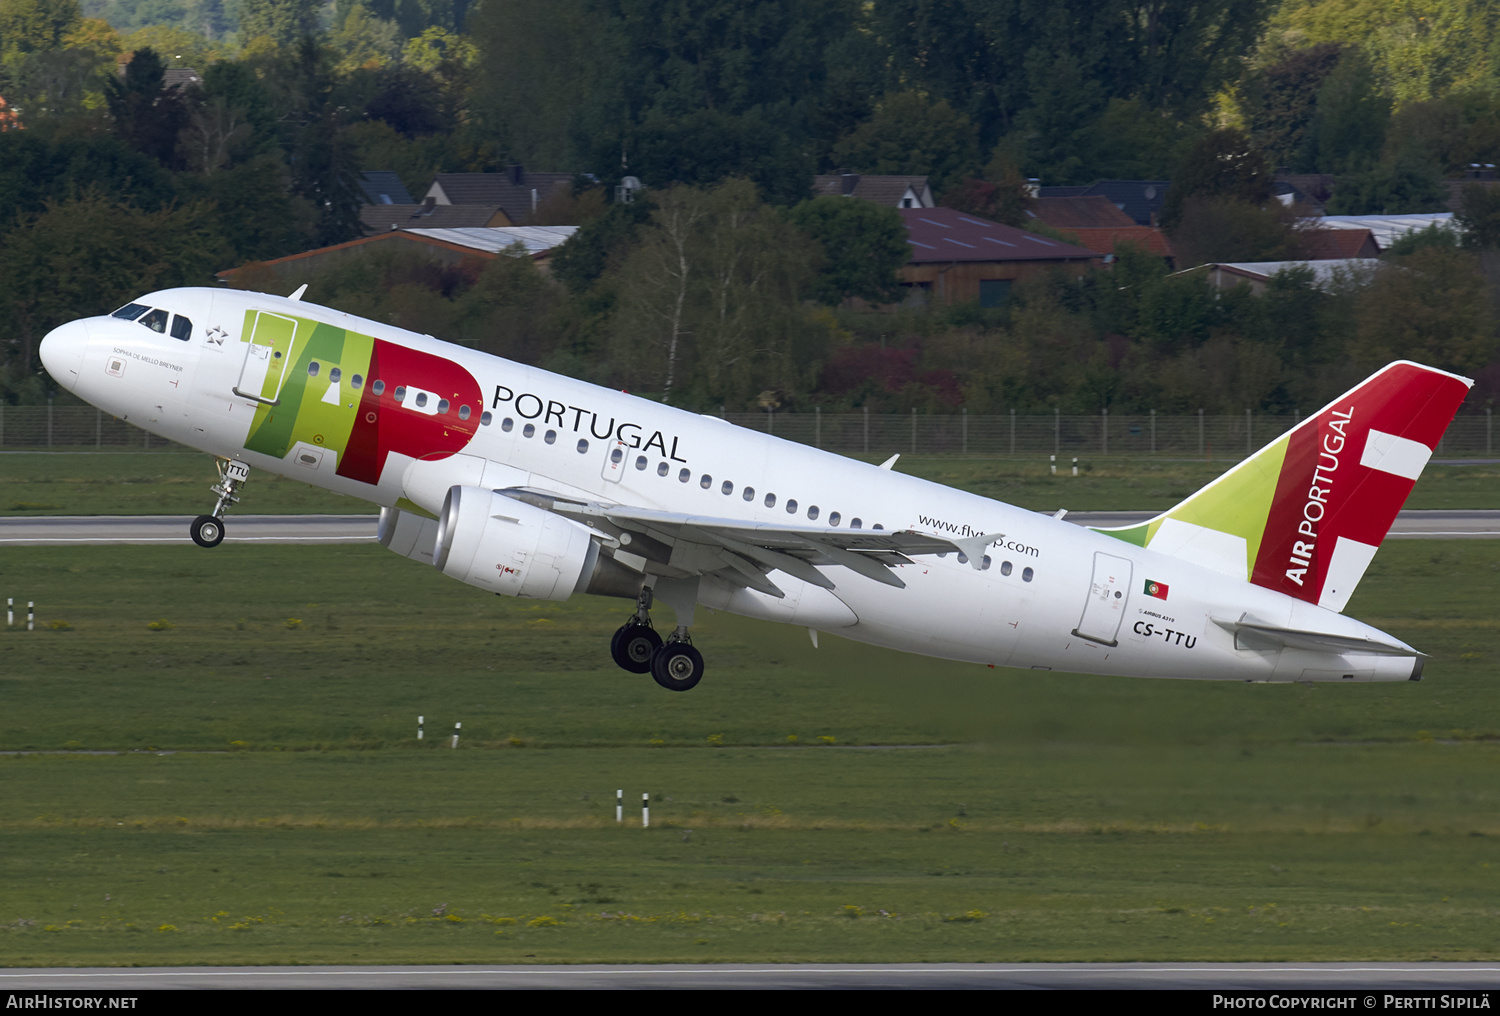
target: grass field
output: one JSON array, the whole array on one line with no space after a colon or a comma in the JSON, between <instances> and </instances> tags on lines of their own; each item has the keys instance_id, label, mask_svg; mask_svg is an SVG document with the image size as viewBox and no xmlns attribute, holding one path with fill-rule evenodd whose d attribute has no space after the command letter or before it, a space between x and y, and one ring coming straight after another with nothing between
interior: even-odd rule
<instances>
[{"instance_id":1,"label":"grass field","mask_svg":"<svg viewBox=\"0 0 1500 1016\"><path fill-rule=\"evenodd\" d=\"M710 666L699 689L676 696L607 663L606 638L627 611L620 601L520 602L485 595L375 547L45 548L6 550L0 575L5 595L38 601L38 631L0 631L0 750L0 821L0 962L9 965L370 962L1494 959L1500 952L1500 711L1493 599L1500 590L1500 544L1408 542L1383 547L1349 611L1434 654L1423 684L1300 687L1117 679L983 669L881 651L825 636L815 651L803 631L704 613L693 633ZM614 790L626 789L627 823L614 824ZM641 793L651 794L652 829L640 829Z\"/></svg>"},{"instance_id":2,"label":"grass field","mask_svg":"<svg viewBox=\"0 0 1500 1016\"><path fill-rule=\"evenodd\" d=\"M0 456L0 517L23 515L160 514L193 515L211 510L214 498L208 491L216 476L211 455L184 452L8 453ZM897 470L1034 510L1161 510L1171 507L1235 464L1231 461L1194 461L1120 458L1082 461L1079 477L1051 475L1045 461L952 456L902 456ZM1471 464L1429 466L1406 507L1420 509L1478 509L1495 507L1500 465L1482 461ZM236 511L251 513L374 513L376 506L276 476L255 472Z\"/></svg>"}]
</instances>

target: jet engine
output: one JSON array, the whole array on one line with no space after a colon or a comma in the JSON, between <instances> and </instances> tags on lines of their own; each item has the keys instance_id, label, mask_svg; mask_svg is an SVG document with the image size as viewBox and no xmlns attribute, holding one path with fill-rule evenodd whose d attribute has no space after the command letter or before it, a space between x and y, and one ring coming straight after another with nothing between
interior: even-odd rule
<instances>
[{"instance_id":1,"label":"jet engine","mask_svg":"<svg viewBox=\"0 0 1500 1016\"><path fill-rule=\"evenodd\" d=\"M576 592L635 597L645 576L600 553L602 535L576 522L509 497L483 488L455 486L448 491L436 529L432 563L449 577L499 594L538 599L564 600Z\"/></svg>"}]
</instances>

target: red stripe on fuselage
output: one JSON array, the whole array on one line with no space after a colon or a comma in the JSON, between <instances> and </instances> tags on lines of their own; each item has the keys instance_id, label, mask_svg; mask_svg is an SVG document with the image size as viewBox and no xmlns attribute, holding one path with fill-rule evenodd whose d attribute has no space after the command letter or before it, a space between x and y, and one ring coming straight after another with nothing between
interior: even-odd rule
<instances>
[{"instance_id":1,"label":"red stripe on fuselage","mask_svg":"<svg viewBox=\"0 0 1500 1016\"><path fill-rule=\"evenodd\" d=\"M389 455L394 451L414 458L443 459L461 450L472 439L484 409L478 383L465 368L445 358L375 338L369 369L369 381L364 385L354 427L336 473L371 485L378 483ZM400 387L422 389L450 402L448 412L431 416L400 405L394 395ZM376 380L384 382L382 393L376 396L374 389ZM460 420L460 409L469 407L469 420Z\"/></svg>"}]
</instances>

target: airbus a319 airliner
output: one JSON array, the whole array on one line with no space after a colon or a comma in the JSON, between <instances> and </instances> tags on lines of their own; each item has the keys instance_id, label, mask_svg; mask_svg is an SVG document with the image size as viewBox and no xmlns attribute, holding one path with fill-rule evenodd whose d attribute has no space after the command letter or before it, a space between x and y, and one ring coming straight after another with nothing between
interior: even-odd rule
<instances>
[{"instance_id":1,"label":"airbus a319 airliner","mask_svg":"<svg viewBox=\"0 0 1500 1016\"><path fill-rule=\"evenodd\" d=\"M55 381L114 416L219 458L218 503L190 529L197 544L214 547L252 467L380 504L379 541L392 551L496 594L555 600L589 592L634 600L634 612L611 640L614 661L675 691L698 684L705 663L688 636L696 605L780 622L919 654L997 666L1117 675L1255 681L1419 680L1425 656L1409 645L1341 613L1472 381L1411 362L1392 363L1180 504L1140 526L1094 530L878 467L340 312L290 298L230 290L176 289L149 294L111 314L68 322L43 339L41 357ZM664 641L650 621L654 601L671 606L678 623Z\"/></svg>"}]
</instances>

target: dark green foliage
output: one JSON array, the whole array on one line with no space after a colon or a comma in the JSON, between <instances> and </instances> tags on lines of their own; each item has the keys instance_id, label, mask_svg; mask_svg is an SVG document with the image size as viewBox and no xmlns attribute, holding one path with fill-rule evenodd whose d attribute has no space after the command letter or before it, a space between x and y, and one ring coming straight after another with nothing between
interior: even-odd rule
<instances>
[{"instance_id":1,"label":"dark green foliage","mask_svg":"<svg viewBox=\"0 0 1500 1016\"><path fill-rule=\"evenodd\" d=\"M900 292L895 271L911 256L905 226L895 209L845 197L823 196L803 202L789 212L790 221L822 246L823 264L814 290L824 303L837 304L850 297L857 297L873 303L883 303L895 300Z\"/></svg>"},{"instance_id":2,"label":"dark green foliage","mask_svg":"<svg viewBox=\"0 0 1500 1016\"><path fill-rule=\"evenodd\" d=\"M840 140L832 152L839 165L855 172L888 175L912 174L927 175L934 191L941 191L975 172L978 165L977 139L972 125L966 116L954 110L944 100L930 101L919 93L907 91L887 96L870 119Z\"/></svg>"},{"instance_id":3,"label":"dark green foliage","mask_svg":"<svg viewBox=\"0 0 1500 1016\"><path fill-rule=\"evenodd\" d=\"M1436 165L1421 153L1413 149L1404 149L1396 156L1365 171L1338 178L1327 210L1329 214L1372 215L1435 212L1444 210L1447 193Z\"/></svg>"},{"instance_id":4,"label":"dark green foliage","mask_svg":"<svg viewBox=\"0 0 1500 1016\"><path fill-rule=\"evenodd\" d=\"M1320 111L1319 94L1324 82L1339 64L1343 47L1336 43L1325 43L1292 52L1277 62L1249 75L1241 87L1241 106L1244 110L1251 139L1275 166L1305 171L1306 154L1310 148L1309 137L1315 114Z\"/></svg>"},{"instance_id":5,"label":"dark green foliage","mask_svg":"<svg viewBox=\"0 0 1500 1016\"><path fill-rule=\"evenodd\" d=\"M789 136L758 110L738 115L705 108L674 116L653 110L630 135L631 172L656 189L679 184L707 188L732 177L749 178L772 204L789 205L805 199L811 188L814 164Z\"/></svg>"},{"instance_id":6,"label":"dark green foliage","mask_svg":"<svg viewBox=\"0 0 1500 1016\"><path fill-rule=\"evenodd\" d=\"M153 160L109 136L66 137L50 142L34 131L0 132L0 230L8 229L20 219L29 219L41 213L46 198L65 199L76 197L89 190L149 212L170 203L174 197L171 177Z\"/></svg>"},{"instance_id":7,"label":"dark green foliage","mask_svg":"<svg viewBox=\"0 0 1500 1016\"><path fill-rule=\"evenodd\" d=\"M168 168L179 168L176 152L178 134L187 126L188 114L179 90L163 88L164 63L150 47L137 51L127 67L123 80L111 77L105 80L105 91L116 135L129 146Z\"/></svg>"},{"instance_id":8,"label":"dark green foliage","mask_svg":"<svg viewBox=\"0 0 1500 1016\"><path fill-rule=\"evenodd\" d=\"M1219 199L1249 204L1258 207L1270 199L1273 173L1265 157L1244 133L1233 128L1222 128L1208 133L1191 148L1176 169L1160 214L1161 225L1171 231L1182 219L1187 202L1192 198Z\"/></svg>"},{"instance_id":9,"label":"dark green foliage","mask_svg":"<svg viewBox=\"0 0 1500 1016\"><path fill-rule=\"evenodd\" d=\"M80 10L77 0L0 0L0 56L54 50L62 47L66 35L77 27L80 21Z\"/></svg>"},{"instance_id":10,"label":"dark green foliage","mask_svg":"<svg viewBox=\"0 0 1500 1016\"><path fill-rule=\"evenodd\" d=\"M1454 221L1462 234L1464 246L1479 249L1492 249L1500 247L1500 187L1471 183L1465 185L1461 192L1461 204Z\"/></svg>"},{"instance_id":11,"label":"dark green foliage","mask_svg":"<svg viewBox=\"0 0 1500 1016\"><path fill-rule=\"evenodd\" d=\"M1292 215L1276 201L1262 206L1229 197L1200 195L1188 199L1183 203L1177 224L1170 234L1179 267L1187 268L1210 262L1254 262L1287 260L1295 255L1295 239Z\"/></svg>"},{"instance_id":12,"label":"dark green foliage","mask_svg":"<svg viewBox=\"0 0 1500 1016\"><path fill-rule=\"evenodd\" d=\"M552 255L552 274L576 296L585 294L604 273L612 255L622 254L629 249L641 225L648 220L652 206L649 200L639 198L631 204L612 204L602 216L584 225Z\"/></svg>"},{"instance_id":13,"label":"dark green foliage","mask_svg":"<svg viewBox=\"0 0 1500 1016\"><path fill-rule=\"evenodd\" d=\"M239 30L242 38L247 41L263 36L282 46L291 46L315 32L318 26L318 4L313 0L239 0Z\"/></svg>"}]
</instances>

